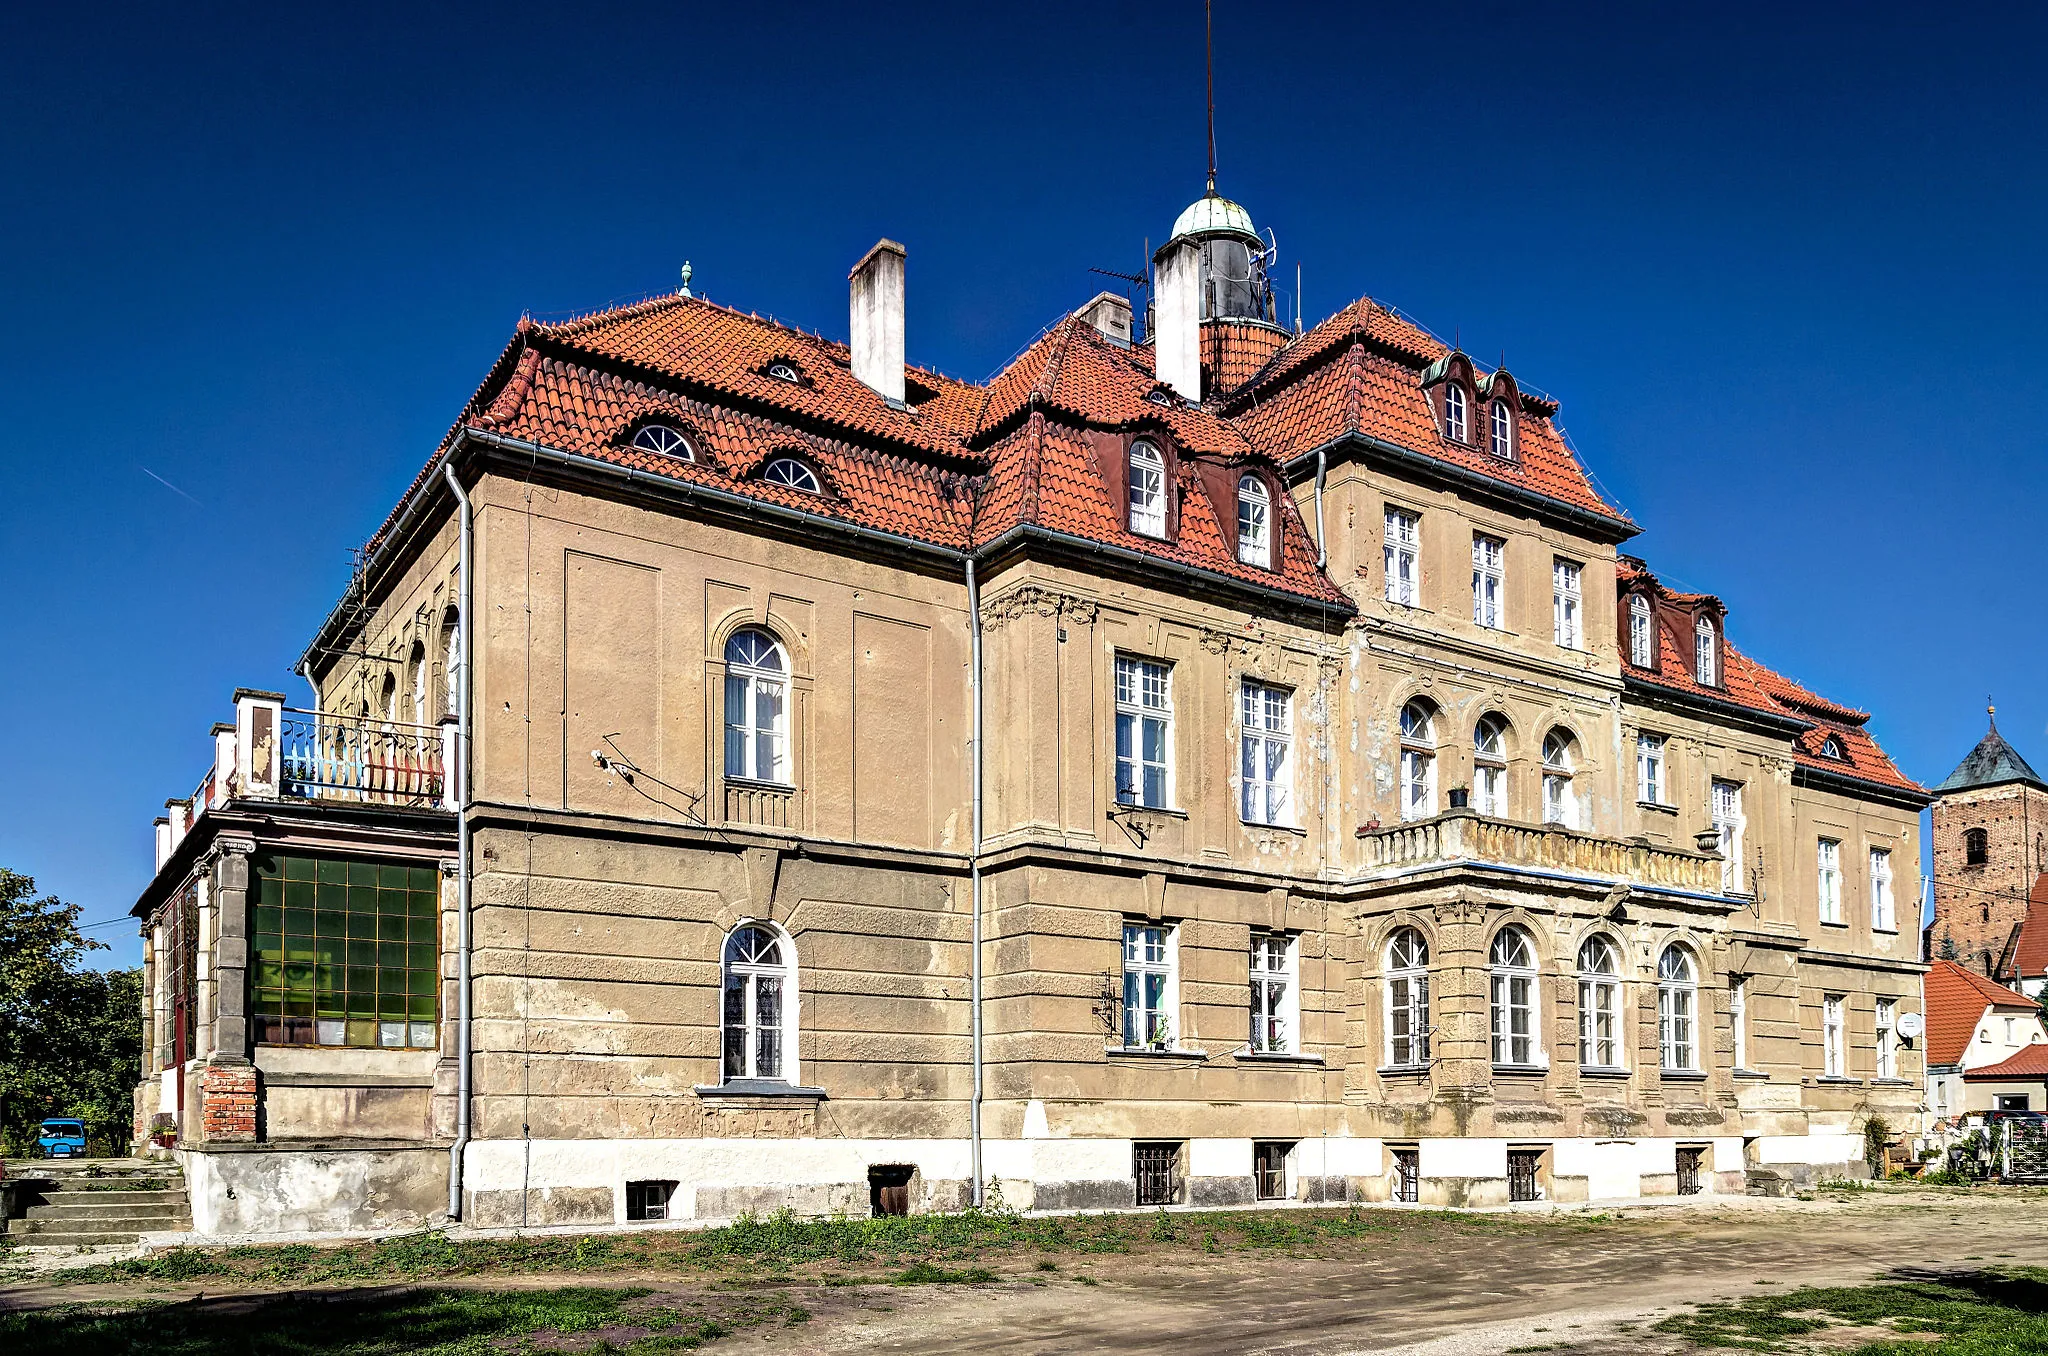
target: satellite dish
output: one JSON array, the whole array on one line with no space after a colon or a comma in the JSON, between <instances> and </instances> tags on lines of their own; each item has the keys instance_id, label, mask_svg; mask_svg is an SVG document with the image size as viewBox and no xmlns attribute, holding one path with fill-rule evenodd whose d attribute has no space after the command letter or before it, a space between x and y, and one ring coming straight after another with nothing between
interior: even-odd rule
<instances>
[{"instance_id":1,"label":"satellite dish","mask_svg":"<svg viewBox=\"0 0 2048 1356\"><path fill-rule=\"evenodd\" d=\"M1923 1015L1917 1012L1907 1012L1900 1015L1897 1021L1897 1033L1906 1039L1915 1039L1922 1035L1925 1025Z\"/></svg>"}]
</instances>

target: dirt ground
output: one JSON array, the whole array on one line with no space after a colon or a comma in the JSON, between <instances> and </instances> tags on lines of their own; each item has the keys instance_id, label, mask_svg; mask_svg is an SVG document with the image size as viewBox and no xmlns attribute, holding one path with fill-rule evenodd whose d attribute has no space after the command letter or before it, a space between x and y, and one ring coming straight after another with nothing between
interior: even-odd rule
<instances>
[{"instance_id":1,"label":"dirt ground","mask_svg":"<svg viewBox=\"0 0 2048 1356\"><path fill-rule=\"evenodd\" d=\"M1732 1201L1631 1209L1598 1228L1558 1224L1496 1233L1427 1229L1386 1239L1386 1247L1338 1260L1241 1251L1210 1255L1192 1246L1129 1254L987 1259L1001 1279L985 1284L825 1285L814 1276L758 1280L810 1312L808 1322L756 1327L715 1343L717 1351L776 1353L1168 1352L1176 1356L1396 1352L1456 1356L1531 1348L1586 1356L1691 1351L1690 1345L1646 1330L1677 1306L1762 1293L1764 1286L1861 1283L1929 1269L2048 1265L2048 1194L1879 1192L1810 1201ZM223 1285L54 1286L25 1281L0 1290L0 1309L38 1308L94 1300L179 1299L240 1310L249 1300ZM490 1287L638 1283L677 1300L714 1301L733 1284L623 1271L598 1276L490 1277Z\"/></svg>"}]
</instances>

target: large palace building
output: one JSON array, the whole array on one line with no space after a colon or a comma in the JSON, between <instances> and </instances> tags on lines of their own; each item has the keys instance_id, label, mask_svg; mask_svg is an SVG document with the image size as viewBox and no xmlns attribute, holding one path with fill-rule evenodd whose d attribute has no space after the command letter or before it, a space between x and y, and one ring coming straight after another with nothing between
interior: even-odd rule
<instances>
[{"instance_id":1,"label":"large palace building","mask_svg":"<svg viewBox=\"0 0 2048 1356\"><path fill-rule=\"evenodd\" d=\"M1211 192L1183 212L1156 257L1147 315L1105 293L1053 326L985 386L905 365L905 249L883 240L852 270L849 345L679 293L516 333L367 549L362 570L304 652L310 703L243 690L198 789L159 822L157 877L142 897L152 1041L136 1122L183 1158L202 1232L713 1221L752 1210L929 1212L987 1201L1027 1210L1383 1200L1465 1205L1743 1191L1747 1179L1861 1172L1865 1123L1908 1124L1921 1102L1918 787L1893 766L1858 713L1806 690L1737 649L1720 599L1676 589L1622 549L1639 528L1598 492L1554 423L1558 405L1366 298L1303 331L1276 322L1268 249L1243 208Z\"/></svg>"}]
</instances>

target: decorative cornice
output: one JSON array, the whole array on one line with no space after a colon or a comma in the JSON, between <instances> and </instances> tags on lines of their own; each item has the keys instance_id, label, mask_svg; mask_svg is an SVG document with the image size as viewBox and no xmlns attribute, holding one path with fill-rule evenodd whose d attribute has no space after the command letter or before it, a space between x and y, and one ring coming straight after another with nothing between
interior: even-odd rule
<instances>
[{"instance_id":1,"label":"decorative cornice","mask_svg":"<svg viewBox=\"0 0 2048 1356\"><path fill-rule=\"evenodd\" d=\"M1083 626L1093 624L1100 613L1096 601L1031 584L1023 584L981 604L981 621L985 630L997 630L1009 621L1021 617L1068 618Z\"/></svg>"}]
</instances>

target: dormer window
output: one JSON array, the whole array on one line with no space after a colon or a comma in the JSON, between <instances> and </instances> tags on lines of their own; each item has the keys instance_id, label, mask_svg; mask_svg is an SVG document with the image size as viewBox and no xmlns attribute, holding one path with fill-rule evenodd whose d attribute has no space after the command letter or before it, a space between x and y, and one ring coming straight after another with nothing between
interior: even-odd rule
<instances>
[{"instance_id":1,"label":"dormer window","mask_svg":"<svg viewBox=\"0 0 2048 1356\"><path fill-rule=\"evenodd\" d=\"M769 483L784 485L811 494L823 494L822 485L815 471L804 462L794 457L783 456L769 461L762 470L761 479Z\"/></svg>"},{"instance_id":2,"label":"dormer window","mask_svg":"<svg viewBox=\"0 0 2048 1356\"><path fill-rule=\"evenodd\" d=\"M1629 629L1630 663L1637 668L1648 669L1653 667L1654 636L1652 610L1649 600L1643 594L1633 594L1629 600Z\"/></svg>"},{"instance_id":3,"label":"dormer window","mask_svg":"<svg viewBox=\"0 0 2048 1356\"><path fill-rule=\"evenodd\" d=\"M1513 460L1513 438L1512 415L1506 400L1496 399L1490 403L1490 448L1492 455L1503 460Z\"/></svg>"},{"instance_id":4,"label":"dormer window","mask_svg":"<svg viewBox=\"0 0 2048 1356\"><path fill-rule=\"evenodd\" d=\"M802 376L798 369L791 363L784 361L777 361L769 364L764 373L772 378L793 384L801 384Z\"/></svg>"},{"instance_id":5,"label":"dormer window","mask_svg":"<svg viewBox=\"0 0 2048 1356\"><path fill-rule=\"evenodd\" d=\"M1695 675L1700 685L1712 687L1717 685L1717 650L1715 626L1709 618L1703 616L1697 619L1695 629Z\"/></svg>"},{"instance_id":6,"label":"dormer window","mask_svg":"<svg viewBox=\"0 0 2048 1356\"><path fill-rule=\"evenodd\" d=\"M1156 445L1140 439L1132 444L1127 458L1129 502L1129 527L1133 533L1164 539L1166 535L1166 482L1164 457Z\"/></svg>"},{"instance_id":7,"label":"dormer window","mask_svg":"<svg viewBox=\"0 0 2048 1356\"><path fill-rule=\"evenodd\" d=\"M1822 756L1829 759L1839 761L1846 761L1845 753L1839 739L1831 735L1823 740L1820 751Z\"/></svg>"},{"instance_id":8,"label":"dormer window","mask_svg":"<svg viewBox=\"0 0 2048 1356\"><path fill-rule=\"evenodd\" d=\"M688 440L677 430L665 424L651 423L639 429L634 435L631 445L636 448L688 461L694 461L694 452Z\"/></svg>"},{"instance_id":9,"label":"dormer window","mask_svg":"<svg viewBox=\"0 0 2048 1356\"><path fill-rule=\"evenodd\" d=\"M1467 442L1469 434L1468 398L1462 385L1456 379L1446 383L1444 390L1444 403L1446 436L1457 442Z\"/></svg>"},{"instance_id":10,"label":"dormer window","mask_svg":"<svg viewBox=\"0 0 2048 1356\"><path fill-rule=\"evenodd\" d=\"M1268 569L1273 567L1271 495L1264 481L1256 474L1246 473L1241 476L1238 486L1238 557L1241 563Z\"/></svg>"},{"instance_id":11,"label":"dormer window","mask_svg":"<svg viewBox=\"0 0 2048 1356\"><path fill-rule=\"evenodd\" d=\"M1163 407L1171 408L1175 403L1174 397L1166 390L1162 388L1155 388L1148 393L1145 398L1148 402Z\"/></svg>"}]
</instances>

